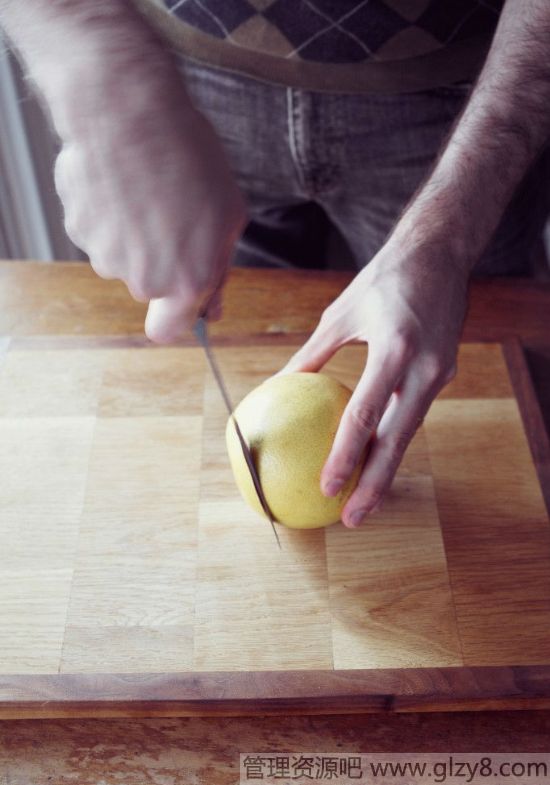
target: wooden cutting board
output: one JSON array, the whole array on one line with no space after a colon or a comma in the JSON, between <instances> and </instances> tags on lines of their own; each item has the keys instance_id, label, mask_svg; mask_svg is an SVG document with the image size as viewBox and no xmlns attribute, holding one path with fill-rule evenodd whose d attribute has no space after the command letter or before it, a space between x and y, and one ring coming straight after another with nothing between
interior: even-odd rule
<instances>
[{"instance_id":1,"label":"wooden cutting board","mask_svg":"<svg viewBox=\"0 0 550 785\"><path fill-rule=\"evenodd\" d=\"M244 505L234 484L224 447L225 410L199 347L158 348L127 339L70 338L16 340L6 347L0 371L0 717L105 716L436 709L550 705L550 529L544 494L549 500L549 447L519 344L465 344L460 348L458 377L440 395L410 447L383 510L357 531L340 526L304 532L279 527L283 551L278 550L268 523ZM299 344L270 336L214 347L235 402L283 365ZM365 347L351 346L343 348L325 370L353 387L365 363Z\"/></svg>"}]
</instances>

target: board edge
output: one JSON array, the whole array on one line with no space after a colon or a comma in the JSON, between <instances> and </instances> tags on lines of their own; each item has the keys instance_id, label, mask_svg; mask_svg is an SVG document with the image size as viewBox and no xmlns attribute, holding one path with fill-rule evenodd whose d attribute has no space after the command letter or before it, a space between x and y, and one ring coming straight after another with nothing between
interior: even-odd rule
<instances>
[{"instance_id":1,"label":"board edge","mask_svg":"<svg viewBox=\"0 0 550 785\"><path fill-rule=\"evenodd\" d=\"M376 669L329 671L186 672L153 674L105 673L0 676L0 719L159 716L252 716L278 714L340 714L384 712L429 712L503 709L550 708L550 665L528 665L524 666L463 666L436 668Z\"/></svg>"},{"instance_id":2,"label":"board edge","mask_svg":"<svg viewBox=\"0 0 550 785\"><path fill-rule=\"evenodd\" d=\"M519 338L515 337L502 342L502 348L514 394L520 413L524 429L529 445L548 515L550 516L550 441L546 428L539 401L537 397L529 369L524 347Z\"/></svg>"}]
</instances>

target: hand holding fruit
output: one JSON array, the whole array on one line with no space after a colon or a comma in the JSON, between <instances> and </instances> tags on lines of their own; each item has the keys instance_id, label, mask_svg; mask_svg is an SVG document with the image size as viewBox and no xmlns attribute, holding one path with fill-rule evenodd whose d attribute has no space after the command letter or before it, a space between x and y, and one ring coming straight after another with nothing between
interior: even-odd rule
<instances>
[{"instance_id":1,"label":"hand holding fruit","mask_svg":"<svg viewBox=\"0 0 550 785\"><path fill-rule=\"evenodd\" d=\"M357 526L378 506L389 487L405 451L434 398L454 374L457 348L466 308L467 274L457 265L426 250L409 250L393 237L324 312L312 336L283 369L283 373L301 371L318 371L341 346L351 341L366 341L369 347L367 364L358 384L344 411L332 448L321 475L322 490L328 497L336 496L360 463L367 443L372 439L369 455L356 487L346 503L342 513L342 521L349 526Z\"/></svg>"},{"instance_id":2,"label":"hand holding fruit","mask_svg":"<svg viewBox=\"0 0 550 785\"><path fill-rule=\"evenodd\" d=\"M351 396L351 391L335 379L323 374L313 373L297 373L273 376L253 390L241 401L235 411L235 417L251 451L267 502L276 521L292 528L306 529L326 526L339 520L343 505L357 482L361 468L359 464L346 484L332 499L322 495L319 483L320 472L327 457L341 417ZM226 441L231 464L237 485L244 499L260 514L264 514L247 466L232 418L229 418L226 429Z\"/></svg>"}]
</instances>

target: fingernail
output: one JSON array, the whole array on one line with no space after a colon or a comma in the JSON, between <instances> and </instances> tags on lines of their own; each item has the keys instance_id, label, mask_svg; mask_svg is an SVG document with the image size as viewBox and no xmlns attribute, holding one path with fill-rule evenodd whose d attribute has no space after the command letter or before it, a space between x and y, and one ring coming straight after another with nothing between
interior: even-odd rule
<instances>
[{"instance_id":1,"label":"fingernail","mask_svg":"<svg viewBox=\"0 0 550 785\"><path fill-rule=\"evenodd\" d=\"M340 478L336 478L324 483L323 489L324 495L331 497L336 496L345 484L344 480Z\"/></svg>"},{"instance_id":2,"label":"fingernail","mask_svg":"<svg viewBox=\"0 0 550 785\"><path fill-rule=\"evenodd\" d=\"M351 527L359 527L369 513L367 509L363 508L355 511L351 515L349 520Z\"/></svg>"}]
</instances>

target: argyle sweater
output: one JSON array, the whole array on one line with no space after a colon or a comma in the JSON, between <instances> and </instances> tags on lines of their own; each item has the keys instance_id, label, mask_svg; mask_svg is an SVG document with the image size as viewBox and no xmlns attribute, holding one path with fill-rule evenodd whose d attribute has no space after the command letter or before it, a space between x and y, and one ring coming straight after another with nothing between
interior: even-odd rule
<instances>
[{"instance_id":1,"label":"argyle sweater","mask_svg":"<svg viewBox=\"0 0 550 785\"><path fill-rule=\"evenodd\" d=\"M491 41L504 0L133 0L179 53L194 60L245 74L269 82L315 90L343 92L393 92L421 90L472 79L480 68Z\"/></svg>"}]
</instances>

